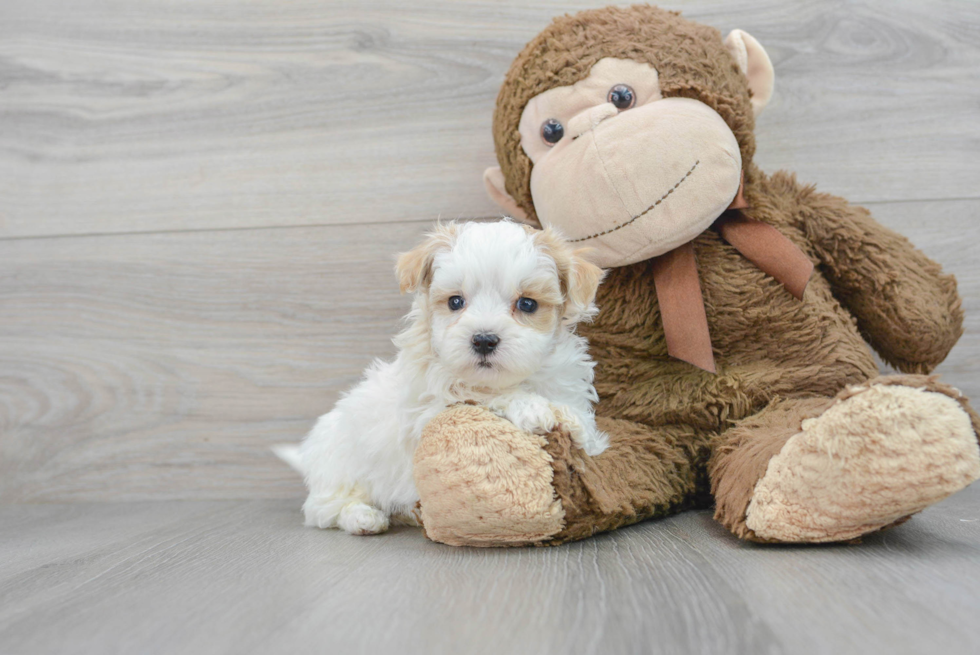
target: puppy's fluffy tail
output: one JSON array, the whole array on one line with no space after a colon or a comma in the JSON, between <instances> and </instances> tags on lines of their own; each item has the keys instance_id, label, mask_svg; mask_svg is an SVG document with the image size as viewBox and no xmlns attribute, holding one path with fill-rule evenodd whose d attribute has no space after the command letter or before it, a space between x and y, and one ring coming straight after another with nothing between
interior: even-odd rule
<instances>
[{"instance_id":1,"label":"puppy's fluffy tail","mask_svg":"<svg viewBox=\"0 0 980 655\"><path fill-rule=\"evenodd\" d=\"M299 446L295 444L276 444L271 449L277 456L291 467L301 474L305 475L305 471L302 466L302 459Z\"/></svg>"}]
</instances>

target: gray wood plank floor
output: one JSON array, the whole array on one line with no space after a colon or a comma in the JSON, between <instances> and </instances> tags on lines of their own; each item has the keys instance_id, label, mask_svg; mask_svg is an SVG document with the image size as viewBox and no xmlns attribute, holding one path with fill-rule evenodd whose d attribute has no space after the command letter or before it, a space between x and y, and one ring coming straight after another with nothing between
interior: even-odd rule
<instances>
[{"instance_id":1,"label":"gray wood plank floor","mask_svg":"<svg viewBox=\"0 0 980 655\"><path fill-rule=\"evenodd\" d=\"M7 653L597 653L731 654L736 653L913 653L976 654L980 636L976 611L980 601L980 488L973 488L930 509L899 528L871 536L862 545L771 548L739 542L712 521L709 512L694 512L556 548L487 550L457 549L426 541L416 528L400 528L384 536L364 538L301 527L295 502L279 500L0 506L0 519L7 528L0 533L0 651Z\"/></svg>"},{"instance_id":2,"label":"gray wood plank floor","mask_svg":"<svg viewBox=\"0 0 980 655\"><path fill-rule=\"evenodd\" d=\"M980 644L980 488L973 488L858 546L768 548L737 542L699 511L554 549L459 550L428 542L413 528L366 540L300 527L301 483L268 449L271 443L298 439L375 356L387 356L407 300L397 294L391 270L394 253L409 247L435 218L496 216L481 187L482 170L494 161L489 125L497 89L512 58L554 15L603 4L592 0L304 0L286 3L275 0L7 0L0 3L0 653L298 652L977 653ZM669 5L722 30L744 28L764 43L776 67L776 95L759 122L757 163L769 172L787 168L821 189L865 205L957 275L967 314L966 334L938 372L974 399L980 399L980 218L980 4L969 0L693 0Z\"/></svg>"}]
</instances>

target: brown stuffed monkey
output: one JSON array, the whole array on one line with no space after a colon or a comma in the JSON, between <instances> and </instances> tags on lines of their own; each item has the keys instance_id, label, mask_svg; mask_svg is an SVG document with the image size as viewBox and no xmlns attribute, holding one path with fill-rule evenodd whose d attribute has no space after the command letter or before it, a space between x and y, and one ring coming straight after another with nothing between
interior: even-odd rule
<instances>
[{"instance_id":1,"label":"brown stuffed monkey","mask_svg":"<svg viewBox=\"0 0 980 655\"><path fill-rule=\"evenodd\" d=\"M773 67L759 42L737 29L724 38L716 29L684 20L679 14L647 6L597 9L557 19L525 47L513 63L498 97L493 128L499 167L486 171L487 189L507 213L533 225L555 226L610 271L596 299L600 312L593 324L580 326L595 359L598 425L612 437L609 449L592 458L575 448L561 430L545 437L524 433L477 406L448 409L428 426L414 458L421 517L428 538L453 545L554 545L680 510L715 505L715 518L740 538L766 542L821 542L850 540L897 523L980 478L979 419L958 392L925 375L943 360L962 332L962 314L955 281L905 239L875 222L866 210L798 183L790 173L768 176L753 165L755 118L773 93ZM903 375L880 376L867 343Z\"/></svg>"}]
</instances>

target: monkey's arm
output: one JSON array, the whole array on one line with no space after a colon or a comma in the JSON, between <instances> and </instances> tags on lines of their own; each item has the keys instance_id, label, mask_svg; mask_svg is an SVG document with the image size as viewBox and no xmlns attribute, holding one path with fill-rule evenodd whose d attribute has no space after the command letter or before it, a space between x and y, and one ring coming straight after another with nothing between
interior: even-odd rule
<instances>
[{"instance_id":1,"label":"monkey's arm","mask_svg":"<svg viewBox=\"0 0 980 655\"><path fill-rule=\"evenodd\" d=\"M866 209L848 204L845 200L831 195L811 193L802 198L803 228L819 259L836 297L856 317L862 334L887 363L906 373L927 373L943 361L962 334L963 314L954 276L943 274L940 266L914 247L906 238L877 223Z\"/></svg>"}]
</instances>

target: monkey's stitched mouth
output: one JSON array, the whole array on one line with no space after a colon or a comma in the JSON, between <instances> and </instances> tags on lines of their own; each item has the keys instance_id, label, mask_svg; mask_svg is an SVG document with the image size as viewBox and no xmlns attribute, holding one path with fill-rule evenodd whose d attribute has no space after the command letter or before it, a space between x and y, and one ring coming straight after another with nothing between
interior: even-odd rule
<instances>
[{"instance_id":1,"label":"monkey's stitched mouth","mask_svg":"<svg viewBox=\"0 0 980 655\"><path fill-rule=\"evenodd\" d=\"M570 243L579 242L596 238L611 233L628 226L648 213L657 207L691 176L700 163L699 159L693 165L676 184L667 191L644 211L619 225L614 227L592 235L569 240Z\"/></svg>"}]
</instances>

